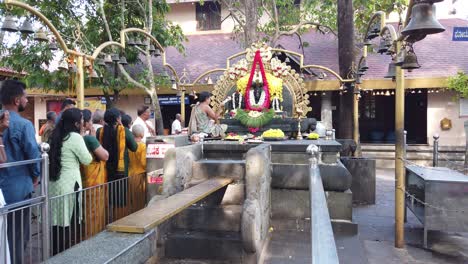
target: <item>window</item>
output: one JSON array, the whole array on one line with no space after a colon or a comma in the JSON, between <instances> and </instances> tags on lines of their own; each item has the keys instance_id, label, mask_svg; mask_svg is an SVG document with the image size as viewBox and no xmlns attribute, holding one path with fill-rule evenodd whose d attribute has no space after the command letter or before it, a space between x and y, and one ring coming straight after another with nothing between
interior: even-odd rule
<instances>
[{"instance_id":1,"label":"window","mask_svg":"<svg viewBox=\"0 0 468 264\"><path fill-rule=\"evenodd\" d=\"M213 2L205 1L202 6L200 3L196 3L196 14L197 26L197 30L203 31L208 30L216 30L221 29L221 7L219 3Z\"/></svg>"}]
</instances>

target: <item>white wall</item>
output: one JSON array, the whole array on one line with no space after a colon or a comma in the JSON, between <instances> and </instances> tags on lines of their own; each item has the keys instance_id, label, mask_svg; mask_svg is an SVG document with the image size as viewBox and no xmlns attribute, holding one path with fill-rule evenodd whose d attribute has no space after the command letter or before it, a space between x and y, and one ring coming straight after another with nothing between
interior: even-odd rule
<instances>
[{"instance_id":1,"label":"white wall","mask_svg":"<svg viewBox=\"0 0 468 264\"><path fill-rule=\"evenodd\" d=\"M450 91L449 92L435 93L428 93L427 125L428 141L432 146L433 140L433 134L439 134L440 136L439 145L444 146L464 146L466 141L465 140L464 121L468 121L468 117L460 117L459 112L459 103L458 99L455 99L455 93ZM452 120L452 129L443 132L440 127L440 121L445 118Z\"/></svg>"}]
</instances>

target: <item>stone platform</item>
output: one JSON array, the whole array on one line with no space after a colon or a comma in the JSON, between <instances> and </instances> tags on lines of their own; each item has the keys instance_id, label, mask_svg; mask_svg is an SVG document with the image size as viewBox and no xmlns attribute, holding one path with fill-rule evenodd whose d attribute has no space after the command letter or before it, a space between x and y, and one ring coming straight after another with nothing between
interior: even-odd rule
<instances>
[{"instance_id":1,"label":"stone platform","mask_svg":"<svg viewBox=\"0 0 468 264\"><path fill-rule=\"evenodd\" d=\"M261 133L269 129L281 129L286 135L291 136L296 134L298 130L298 118L274 118L271 122L263 127L255 134L257 135L261 135ZM220 122L222 124L226 124L228 127L227 132L231 132L235 133L244 134L250 133L247 128L243 125L236 119L221 119ZM316 127L317 122L315 118L305 118L301 120L301 132L314 131Z\"/></svg>"}]
</instances>

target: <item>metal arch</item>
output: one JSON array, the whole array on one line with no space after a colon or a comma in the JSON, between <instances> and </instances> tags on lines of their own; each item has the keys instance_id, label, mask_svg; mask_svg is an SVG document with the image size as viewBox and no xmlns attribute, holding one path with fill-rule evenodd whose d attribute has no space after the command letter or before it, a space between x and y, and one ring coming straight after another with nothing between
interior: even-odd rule
<instances>
[{"instance_id":1,"label":"metal arch","mask_svg":"<svg viewBox=\"0 0 468 264\"><path fill-rule=\"evenodd\" d=\"M100 53L101 53L104 48L111 46L119 46L120 48L124 48L120 43L113 41L108 41L103 43L98 47L96 48L92 55L92 58L95 60Z\"/></svg>"},{"instance_id":2,"label":"metal arch","mask_svg":"<svg viewBox=\"0 0 468 264\"><path fill-rule=\"evenodd\" d=\"M64 52L68 54L73 54L79 56L84 56L86 55L79 52L68 49L68 48L65 42L60 34L53 24L41 13L37 10L31 6L25 3L13 0L5 0L4 2L7 7L11 5L11 6L15 6L23 9L30 12L32 14L39 18L50 30L53 33L61 47Z\"/></svg>"},{"instance_id":3,"label":"metal arch","mask_svg":"<svg viewBox=\"0 0 468 264\"><path fill-rule=\"evenodd\" d=\"M356 80L354 79L344 79L337 73L329 68L323 66L317 65L304 65L306 66L302 66L301 69L306 68L311 68L320 69L328 72L335 76L341 83L348 83L353 82Z\"/></svg>"},{"instance_id":4,"label":"metal arch","mask_svg":"<svg viewBox=\"0 0 468 264\"><path fill-rule=\"evenodd\" d=\"M205 76L214 72L222 71L223 72L227 70L222 68L218 68L216 69L210 70L205 72L200 75L190 84L187 85L189 86L193 86L201 79Z\"/></svg>"}]
</instances>

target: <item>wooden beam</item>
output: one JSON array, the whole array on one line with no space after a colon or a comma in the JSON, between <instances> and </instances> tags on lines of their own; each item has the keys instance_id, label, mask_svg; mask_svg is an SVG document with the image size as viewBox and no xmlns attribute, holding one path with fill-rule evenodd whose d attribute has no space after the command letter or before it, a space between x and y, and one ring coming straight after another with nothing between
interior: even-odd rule
<instances>
[{"instance_id":1,"label":"wooden beam","mask_svg":"<svg viewBox=\"0 0 468 264\"><path fill-rule=\"evenodd\" d=\"M144 233L171 218L193 204L205 198L209 195L226 186L232 182L233 180L229 178L214 178L203 182L195 186L173 195L167 198L154 203L145 208L112 223L107 226L108 230L117 232L136 233Z\"/></svg>"}]
</instances>

